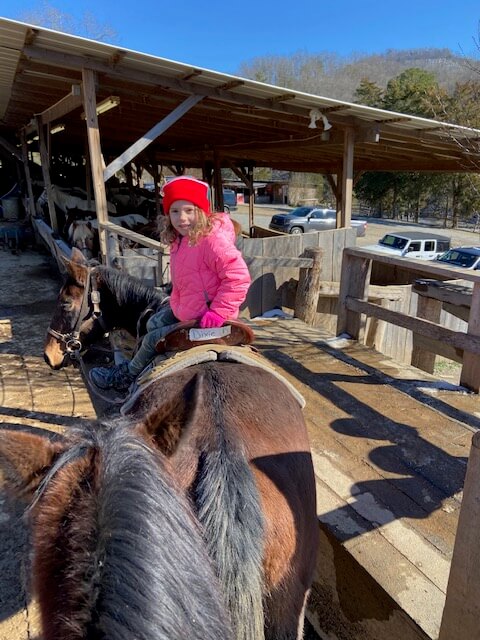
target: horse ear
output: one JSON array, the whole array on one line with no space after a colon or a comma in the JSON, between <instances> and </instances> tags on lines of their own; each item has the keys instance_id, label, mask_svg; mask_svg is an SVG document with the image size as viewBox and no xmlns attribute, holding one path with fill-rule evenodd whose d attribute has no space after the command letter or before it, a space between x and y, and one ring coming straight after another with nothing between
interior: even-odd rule
<instances>
[{"instance_id":1,"label":"horse ear","mask_svg":"<svg viewBox=\"0 0 480 640\"><path fill-rule=\"evenodd\" d=\"M175 398L166 398L154 403L154 407L142 416L137 424L137 429L148 439L152 439L155 446L168 456L174 457L178 451L182 442L182 450L197 446L195 442L198 431L197 427L202 423L203 419L202 409L205 405L204 394L204 380L202 373L196 373Z\"/></svg>"},{"instance_id":2,"label":"horse ear","mask_svg":"<svg viewBox=\"0 0 480 640\"><path fill-rule=\"evenodd\" d=\"M70 262L77 264L82 264L80 265L88 266L88 262L85 257L80 250L75 247L72 247Z\"/></svg>"},{"instance_id":3,"label":"horse ear","mask_svg":"<svg viewBox=\"0 0 480 640\"><path fill-rule=\"evenodd\" d=\"M58 438L53 441L51 432L45 431L45 435L10 429L0 429L0 467L4 473L7 485L15 494L30 500L41 481L48 471L57 456L66 449L66 443Z\"/></svg>"},{"instance_id":4,"label":"horse ear","mask_svg":"<svg viewBox=\"0 0 480 640\"><path fill-rule=\"evenodd\" d=\"M62 255L62 259L66 267L67 272L79 285L84 285L86 280L86 269L88 266L88 262L82 252L76 248L72 246L71 258L69 259Z\"/></svg>"}]
</instances>

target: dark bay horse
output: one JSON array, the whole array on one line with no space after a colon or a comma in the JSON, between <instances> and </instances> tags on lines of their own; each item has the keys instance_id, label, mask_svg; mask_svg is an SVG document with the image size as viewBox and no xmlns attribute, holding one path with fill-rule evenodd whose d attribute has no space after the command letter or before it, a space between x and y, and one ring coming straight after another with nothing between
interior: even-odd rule
<instances>
[{"instance_id":1,"label":"dark bay horse","mask_svg":"<svg viewBox=\"0 0 480 640\"><path fill-rule=\"evenodd\" d=\"M81 252L73 247L71 261L66 261L67 277L58 297L57 303L44 346L44 357L48 365L54 369L59 369L69 363L69 356L79 345L83 349L87 348L103 337L106 332L119 328L124 329L136 338L139 319L147 308L157 309L168 296L164 290L146 286L143 282L120 271L99 265L90 266Z\"/></svg>"},{"instance_id":2,"label":"dark bay horse","mask_svg":"<svg viewBox=\"0 0 480 640\"><path fill-rule=\"evenodd\" d=\"M158 450L150 447L127 426L119 422L107 426L97 425L81 429L67 437L51 439L52 434L0 429L0 464L8 484L17 495L30 501L29 516L33 549L32 580L40 607L44 640L206 640L229 640L233 638L223 598L195 516L179 485L171 464Z\"/></svg>"},{"instance_id":3,"label":"dark bay horse","mask_svg":"<svg viewBox=\"0 0 480 640\"><path fill-rule=\"evenodd\" d=\"M236 640L298 640L302 638L304 609L315 567L318 538L314 476L309 441L301 407L282 381L268 370L240 363L215 361L192 366L153 382L134 398L127 412L133 431L156 447L169 458L187 495L192 499L197 516L203 528L209 554L213 561L230 614ZM73 324L82 313L82 302L88 281L87 268L81 258L68 264L68 279L61 291L46 343L45 356L51 366L63 365L62 335L71 335ZM81 336L86 341L92 340L87 325L80 317ZM128 297L124 286L124 303L120 315L130 316ZM211 477L217 478L215 483L206 482Z\"/></svg>"}]
</instances>

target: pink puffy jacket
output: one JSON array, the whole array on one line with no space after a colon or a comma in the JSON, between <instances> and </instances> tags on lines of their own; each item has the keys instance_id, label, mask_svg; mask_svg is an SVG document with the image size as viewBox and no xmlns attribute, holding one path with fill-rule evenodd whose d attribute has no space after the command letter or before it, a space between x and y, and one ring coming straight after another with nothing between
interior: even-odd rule
<instances>
[{"instance_id":1,"label":"pink puffy jacket","mask_svg":"<svg viewBox=\"0 0 480 640\"><path fill-rule=\"evenodd\" d=\"M235 233L229 216L221 215L220 219L214 223L213 231L207 236L201 238L197 245L188 246L188 238L184 237L174 242L171 247L170 265L173 290L170 299L170 304L173 312L180 321L187 321L200 318L208 308L227 320L238 318L240 305L244 302L251 281L248 269L239 250L235 246Z\"/></svg>"}]
</instances>

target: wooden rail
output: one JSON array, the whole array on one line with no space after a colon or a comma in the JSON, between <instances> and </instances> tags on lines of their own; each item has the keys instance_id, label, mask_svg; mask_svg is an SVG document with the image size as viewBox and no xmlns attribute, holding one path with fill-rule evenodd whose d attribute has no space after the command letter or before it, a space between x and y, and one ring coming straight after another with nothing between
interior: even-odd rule
<instances>
[{"instance_id":1,"label":"wooden rail","mask_svg":"<svg viewBox=\"0 0 480 640\"><path fill-rule=\"evenodd\" d=\"M422 336L427 342L423 343L433 349L434 341L447 346L446 353L458 355L463 353L460 384L478 393L480 392L480 274L475 271L445 267L435 262L428 262L406 258L400 258L381 255L366 249L346 248L343 255L337 328L337 334L347 333L355 339L362 340L365 327L365 316L371 316L410 330L417 336ZM447 279L454 280L459 278L472 283L471 298L467 332L454 331L432 321L433 313L426 314L420 305L420 315L428 315L429 319L420 317L414 318L402 313L382 308L368 301L371 267L373 261L399 267L405 270L425 273L437 280Z\"/></svg>"},{"instance_id":2,"label":"wooden rail","mask_svg":"<svg viewBox=\"0 0 480 640\"><path fill-rule=\"evenodd\" d=\"M99 226L106 234L107 264L113 264L123 257L118 254L119 248L118 237L123 237L144 247L158 251L157 258L157 265L154 280L156 285L161 285L170 279L163 275L168 273L169 263L169 250L165 245L158 241L118 225L112 222L108 221L106 222L99 222Z\"/></svg>"}]
</instances>

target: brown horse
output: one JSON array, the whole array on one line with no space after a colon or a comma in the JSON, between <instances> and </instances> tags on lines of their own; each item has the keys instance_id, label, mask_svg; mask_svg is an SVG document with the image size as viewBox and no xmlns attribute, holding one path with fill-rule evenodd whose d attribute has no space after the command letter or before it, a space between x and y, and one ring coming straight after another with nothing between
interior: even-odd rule
<instances>
[{"instance_id":1,"label":"brown horse","mask_svg":"<svg viewBox=\"0 0 480 640\"><path fill-rule=\"evenodd\" d=\"M117 270L97 265L91 266L79 250L73 247L71 260L66 260L67 276L58 296L57 303L46 338L44 349L44 359L51 368L58 369L70 363L70 356L80 349L85 349L103 337L106 332L119 328L125 329L135 338L139 329L139 320L146 309L157 309L167 297L166 288L154 289L145 285L142 281Z\"/></svg>"},{"instance_id":2,"label":"brown horse","mask_svg":"<svg viewBox=\"0 0 480 640\"><path fill-rule=\"evenodd\" d=\"M96 425L81 429L67 438L51 438L52 434L0 429L0 465L10 486L24 498L33 499L29 511L33 548L33 586L39 600L44 640L186 640L231 640L232 634L222 594L197 521L177 481L170 462L156 449L152 449L127 426L118 422L109 426Z\"/></svg>"},{"instance_id":3,"label":"brown horse","mask_svg":"<svg viewBox=\"0 0 480 640\"><path fill-rule=\"evenodd\" d=\"M267 369L231 362L210 362L192 366L153 382L137 395L126 411L135 431L148 439L171 459L186 492L192 499L227 602L237 640L296 640L302 637L304 608L314 571L318 539L314 476L307 431L300 406L283 382ZM82 315L82 301L88 282L86 265L69 263L67 282L62 289L46 343L45 358L53 366L63 364L64 336L72 333L72 322ZM85 340L90 339L88 328L80 317L81 334ZM204 479L216 477L215 491ZM126 292L124 288L125 315L129 314ZM189 434L187 439L183 435L186 428Z\"/></svg>"}]
</instances>

